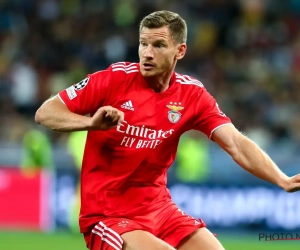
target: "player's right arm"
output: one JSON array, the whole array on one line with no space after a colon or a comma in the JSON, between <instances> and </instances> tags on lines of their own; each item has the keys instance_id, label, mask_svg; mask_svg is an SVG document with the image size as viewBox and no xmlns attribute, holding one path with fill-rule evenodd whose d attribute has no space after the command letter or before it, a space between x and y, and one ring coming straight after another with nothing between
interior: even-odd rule
<instances>
[{"instance_id":1,"label":"player's right arm","mask_svg":"<svg viewBox=\"0 0 300 250\"><path fill-rule=\"evenodd\" d=\"M107 99L111 92L111 72L109 68L108 70L100 71L90 75L80 82L62 91L57 95L44 102L37 111L35 117L36 122L52 130L60 132L67 132L87 130L107 130L123 122L124 118L124 113L110 106L106 106Z\"/></svg>"},{"instance_id":2,"label":"player's right arm","mask_svg":"<svg viewBox=\"0 0 300 250\"><path fill-rule=\"evenodd\" d=\"M67 132L87 130L106 130L116 126L123 122L124 118L124 113L110 106L106 106L100 107L92 117L82 115L71 112L66 105L62 102L58 96L54 96L45 102L37 111L35 117L35 121L40 124L54 131L61 132Z\"/></svg>"}]
</instances>

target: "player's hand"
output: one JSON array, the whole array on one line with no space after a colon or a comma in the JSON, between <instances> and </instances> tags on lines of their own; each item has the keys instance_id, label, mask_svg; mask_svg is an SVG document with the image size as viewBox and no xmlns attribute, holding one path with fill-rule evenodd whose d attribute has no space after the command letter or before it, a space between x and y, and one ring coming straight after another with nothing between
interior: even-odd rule
<instances>
[{"instance_id":1,"label":"player's hand","mask_svg":"<svg viewBox=\"0 0 300 250\"><path fill-rule=\"evenodd\" d=\"M110 106L104 106L100 108L99 108L95 114L91 118L91 123L90 128L93 130L107 130L117 126L121 124L124 120L124 113L115 108L114 108Z\"/></svg>"},{"instance_id":2,"label":"player's hand","mask_svg":"<svg viewBox=\"0 0 300 250\"><path fill-rule=\"evenodd\" d=\"M292 177L289 177L286 181L283 187L285 191L290 192L295 192L300 190L300 174L298 174Z\"/></svg>"}]
</instances>

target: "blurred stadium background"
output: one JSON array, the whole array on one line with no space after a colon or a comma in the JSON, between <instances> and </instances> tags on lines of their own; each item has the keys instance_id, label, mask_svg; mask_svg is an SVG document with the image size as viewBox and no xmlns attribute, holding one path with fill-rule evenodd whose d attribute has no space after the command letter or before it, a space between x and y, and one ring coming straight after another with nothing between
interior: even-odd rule
<instances>
[{"instance_id":1,"label":"blurred stadium background","mask_svg":"<svg viewBox=\"0 0 300 250\"><path fill-rule=\"evenodd\" d=\"M110 63L118 61L137 61L138 31L139 21L152 11L166 9L180 13L188 25L188 54L178 65L177 71L200 79L235 125L263 148L288 176L300 173L300 123L300 0L275 1L271 0L142 0L0 0L0 237L0 249L10 250L61 249L85 249L83 239L78 233L77 220L78 206L77 191L82 151L85 133L59 134L50 132L34 124L34 114L39 105L50 96L83 79L86 74L108 67ZM211 230L217 232L226 249L233 250L288 249L300 249L300 241L270 242L259 241L258 233L277 232L300 233L300 193L287 194L272 185L257 179L240 168L219 148L200 134L192 131L182 137L176 162L169 172L169 185L174 199L185 212L204 219Z\"/></svg>"}]
</instances>

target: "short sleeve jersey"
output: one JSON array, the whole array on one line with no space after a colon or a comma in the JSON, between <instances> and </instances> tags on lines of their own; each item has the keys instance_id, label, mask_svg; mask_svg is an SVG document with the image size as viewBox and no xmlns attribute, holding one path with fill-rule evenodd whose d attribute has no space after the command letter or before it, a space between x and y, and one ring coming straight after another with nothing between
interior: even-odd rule
<instances>
[{"instance_id":1,"label":"short sleeve jersey","mask_svg":"<svg viewBox=\"0 0 300 250\"><path fill-rule=\"evenodd\" d=\"M80 222L81 232L87 232L90 226L98 222L98 216L129 216L146 210L148 204L159 203L171 198L169 191L166 186L167 178L166 174L168 169L174 161L180 136L186 131L193 129L201 131L209 138L218 127L231 123L230 119L220 110L215 100L207 91L201 82L190 76L179 74L174 72L171 78L170 87L162 93L155 93L147 84L140 72L138 63L119 62L111 65L108 69L91 74L80 82L59 93L60 98L73 113L92 116L100 107L109 105L123 111L125 115L125 120L121 125L106 131L89 131L86 143L82 166L81 181L81 203Z\"/></svg>"}]
</instances>

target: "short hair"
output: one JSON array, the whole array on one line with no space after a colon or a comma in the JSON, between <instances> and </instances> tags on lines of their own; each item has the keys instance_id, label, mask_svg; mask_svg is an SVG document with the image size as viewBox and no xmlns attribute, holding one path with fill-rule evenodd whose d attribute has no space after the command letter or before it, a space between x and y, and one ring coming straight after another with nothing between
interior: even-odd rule
<instances>
[{"instance_id":1,"label":"short hair","mask_svg":"<svg viewBox=\"0 0 300 250\"><path fill-rule=\"evenodd\" d=\"M185 21L179 14L169 11L163 10L161 11L157 11L150 14L144 17L140 23L139 31L141 34L141 30L145 27L150 29L153 28L162 28L160 27L168 26L171 35L174 42L177 43L186 43L187 39L187 26Z\"/></svg>"}]
</instances>

